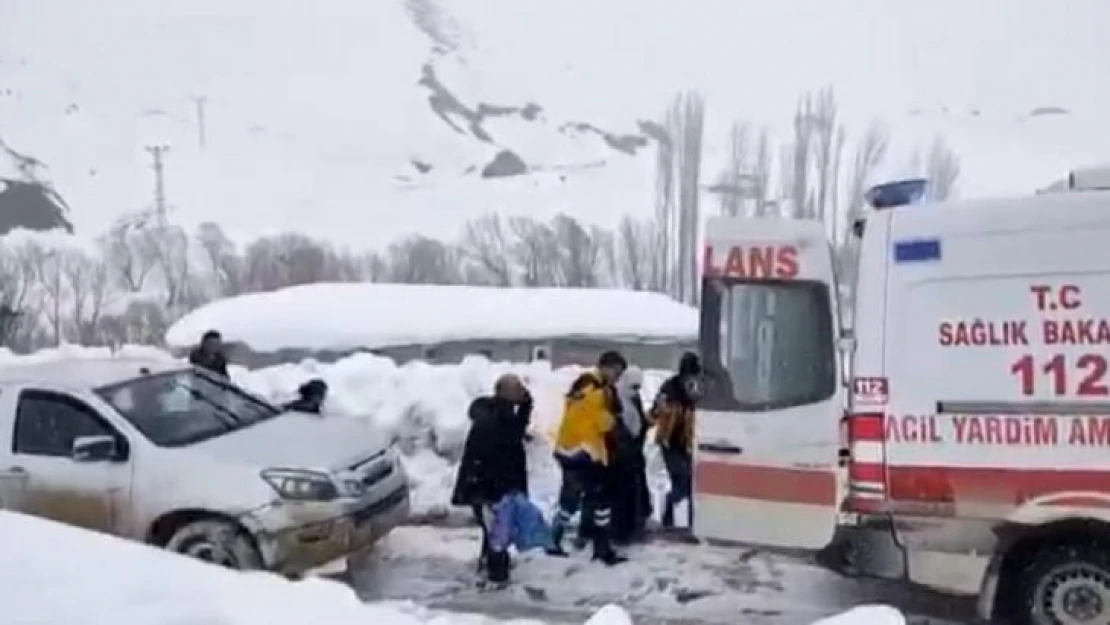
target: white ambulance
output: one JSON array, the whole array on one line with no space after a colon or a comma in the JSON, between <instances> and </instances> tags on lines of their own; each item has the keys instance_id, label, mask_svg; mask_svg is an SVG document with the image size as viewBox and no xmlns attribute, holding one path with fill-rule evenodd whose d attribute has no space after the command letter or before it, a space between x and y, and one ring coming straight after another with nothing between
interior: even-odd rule
<instances>
[{"instance_id":1,"label":"white ambulance","mask_svg":"<svg viewBox=\"0 0 1110 625\"><path fill-rule=\"evenodd\" d=\"M952 593L978 595L980 615L1022 625L1110 624L1110 170L1076 171L1055 191L1016 199L904 205L888 196L911 195L915 184L878 188L877 209L856 226L858 259L854 307L841 309L833 254L821 223L804 221L716 218L707 222L700 341L709 380L696 422L694 532L705 539L817 551L846 570L926 585ZM853 332L844 329L840 318L851 312Z\"/></svg>"}]
</instances>

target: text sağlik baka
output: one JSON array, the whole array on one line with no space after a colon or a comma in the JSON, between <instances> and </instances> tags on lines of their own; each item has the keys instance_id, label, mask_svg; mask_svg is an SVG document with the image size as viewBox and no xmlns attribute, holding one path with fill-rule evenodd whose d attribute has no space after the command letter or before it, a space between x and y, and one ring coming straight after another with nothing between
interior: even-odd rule
<instances>
[{"instance_id":1,"label":"text sa\u011flik baka","mask_svg":"<svg viewBox=\"0 0 1110 625\"><path fill-rule=\"evenodd\" d=\"M888 415L885 420L885 437L888 442L897 443L939 444L950 443L973 445L1025 446L1091 446L1110 447L1110 417L1104 416L964 415Z\"/></svg>"},{"instance_id":2,"label":"text sa\u011flik baka","mask_svg":"<svg viewBox=\"0 0 1110 625\"><path fill-rule=\"evenodd\" d=\"M938 341L941 346L1011 346L1048 345L1110 345L1110 320L1089 318L1085 319L1044 319L1033 323L1026 320L988 321L976 319L968 321L942 321L938 327ZM1030 327L1039 333L1036 342L1030 340Z\"/></svg>"}]
</instances>

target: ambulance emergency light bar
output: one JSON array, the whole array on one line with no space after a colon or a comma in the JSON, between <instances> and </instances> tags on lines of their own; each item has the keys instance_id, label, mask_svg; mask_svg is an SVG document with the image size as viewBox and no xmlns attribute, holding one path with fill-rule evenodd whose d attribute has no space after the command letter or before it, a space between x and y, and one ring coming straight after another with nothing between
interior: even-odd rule
<instances>
[{"instance_id":1,"label":"ambulance emergency light bar","mask_svg":"<svg viewBox=\"0 0 1110 625\"><path fill-rule=\"evenodd\" d=\"M864 199L870 207L876 210L884 210L909 205L923 204L927 200L928 190L928 179L918 178L890 182L877 185L872 187L865 192Z\"/></svg>"},{"instance_id":2,"label":"ambulance emergency light bar","mask_svg":"<svg viewBox=\"0 0 1110 625\"><path fill-rule=\"evenodd\" d=\"M1110 167L1106 166L1100 166L1098 167L1087 167L1074 169L1069 175L1067 179L1067 189L1073 191L1087 191L1110 190Z\"/></svg>"}]
</instances>

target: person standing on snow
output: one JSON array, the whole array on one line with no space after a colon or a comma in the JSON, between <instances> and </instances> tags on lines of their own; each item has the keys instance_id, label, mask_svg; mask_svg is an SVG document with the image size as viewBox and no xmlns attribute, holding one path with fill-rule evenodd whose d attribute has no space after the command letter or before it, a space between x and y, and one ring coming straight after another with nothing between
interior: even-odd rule
<instances>
[{"instance_id":1,"label":"person standing on snow","mask_svg":"<svg viewBox=\"0 0 1110 625\"><path fill-rule=\"evenodd\" d=\"M616 385L621 409L615 462L612 473L613 485L612 539L618 543L628 543L642 536L647 519L651 517L651 504L646 475L646 461L644 455L644 447L648 426L645 411L640 393L643 382L643 372L639 367L631 366L621 375Z\"/></svg>"},{"instance_id":2,"label":"person standing on snow","mask_svg":"<svg viewBox=\"0 0 1110 625\"><path fill-rule=\"evenodd\" d=\"M489 582L501 584L508 582L510 566L507 544L495 544L490 538L495 524L494 509L504 498L528 493L527 459L524 443L533 407L532 398L520 378L512 374L505 374L496 380L493 395L480 397L473 401L468 410L471 426L467 436L451 500L453 505L471 507L482 530L482 544L479 562L483 565Z\"/></svg>"},{"instance_id":3,"label":"person standing on snow","mask_svg":"<svg viewBox=\"0 0 1110 625\"><path fill-rule=\"evenodd\" d=\"M593 558L612 566L627 560L614 551L611 542L611 448L620 410L617 396L613 386L627 367L624 357L614 350L601 354L596 369L583 374L576 379L566 395L563 415L556 437L555 457L563 472L563 481L559 496L558 508L552 523L552 544L548 550L549 554L563 557L567 555L561 544L566 526L581 506L592 519L591 536L594 547ZM586 525L591 519L582 519L582 525Z\"/></svg>"},{"instance_id":4,"label":"person standing on snow","mask_svg":"<svg viewBox=\"0 0 1110 625\"><path fill-rule=\"evenodd\" d=\"M671 490L667 493L661 521L664 528L674 528L674 508L680 502L687 501L690 514L688 522L692 526L692 505L690 501L692 486L692 459L694 436L695 403L700 399L702 392L702 368L697 354L688 351L681 358L677 374L665 381L658 391L650 416L656 427L655 441L659 445L671 483Z\"/></svg>"},{"instance_id":5,"label":"person standing on snow","mask_svg":"<svg viewBox=\"0 0 1110 625\"><path fill-rule=\"evenodd\" d=\"M203 334L200 344L190 352L188 360L194 366L225 377L229 377L227 360L224 352L221 334L215 330L209 330Z\"/></svg>"}]
</instances>

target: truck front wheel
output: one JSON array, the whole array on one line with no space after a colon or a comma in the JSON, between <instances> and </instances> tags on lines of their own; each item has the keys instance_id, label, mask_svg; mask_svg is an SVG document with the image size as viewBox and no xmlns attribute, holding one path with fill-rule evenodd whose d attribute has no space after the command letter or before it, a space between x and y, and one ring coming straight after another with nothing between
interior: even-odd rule
<instances>
[{"instance_id":1,"label":"truck front wheel","mask_svg":"<svg viewBox=\"0 0 1110 625\"><path fill-rule=\"evenodd\" d=\"M1065 544L1046 547L1031 558L1027 567L1021 573L1011 598L1015 625L1086 625L1110 623L1110 552L1100 543L1086 544Z\"/></svg>"},{"instance_id":2,"label":"truck front wheel","mask_svg":"<svg viewBox=\"0 0 1110 625\"><path fill-rule=\"evenodd\" d=\"M262 559L249 535L242 529L231 523L216 519L204 519L187 523L176 530L166 544L166 548L172 551L225 567L240 570L252 570L262 568Z\"/></svg>"}]
</instances>

